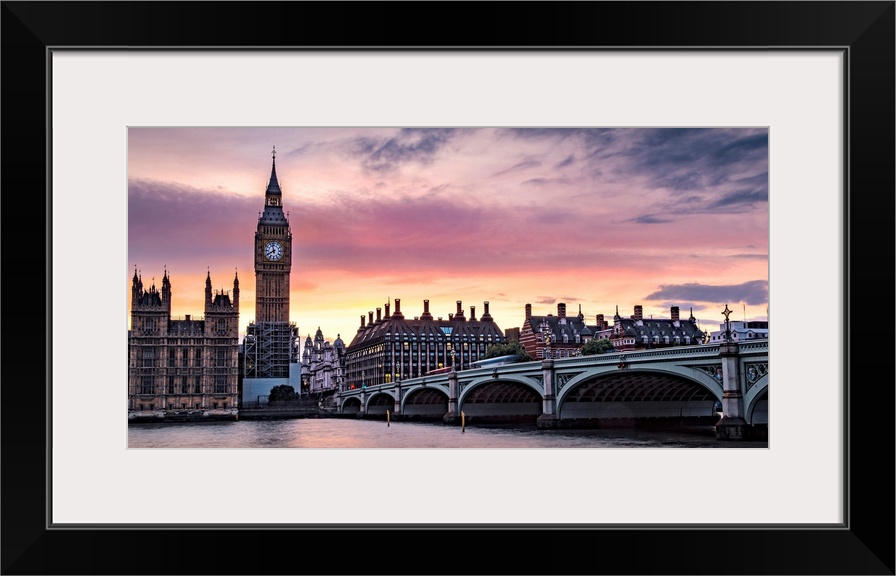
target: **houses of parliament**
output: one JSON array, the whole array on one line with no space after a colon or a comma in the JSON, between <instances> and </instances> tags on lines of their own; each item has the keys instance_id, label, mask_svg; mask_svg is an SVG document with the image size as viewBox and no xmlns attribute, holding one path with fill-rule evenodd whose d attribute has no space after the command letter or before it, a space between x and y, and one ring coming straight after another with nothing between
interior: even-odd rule
<instances>
[{"instance_id":1,"label":"houses of parliament","mask_svg":"<svg viewBox=\"0 0 896 576\"><path fill-rule=\"evenodd\" d=\"M264 195L264 207L258 219L254 236L254 264L256 280L256 320L249 325L243 344L239 343L239 279L235 272L232 291L212 292L211 270L206 278L204 318L171 318L172 282L167 270L163 271L161 291L152 283L148 288L135 268L131 290L131 327L128 333L128 417L139 419L237 418L242 396L264 396L276 384L300 379L301 369L297 364L298 329L289 321L292 233L283 207L282 194L276 172L276 154L274 150L270 179Z\"/></svg>"}]
</instances>

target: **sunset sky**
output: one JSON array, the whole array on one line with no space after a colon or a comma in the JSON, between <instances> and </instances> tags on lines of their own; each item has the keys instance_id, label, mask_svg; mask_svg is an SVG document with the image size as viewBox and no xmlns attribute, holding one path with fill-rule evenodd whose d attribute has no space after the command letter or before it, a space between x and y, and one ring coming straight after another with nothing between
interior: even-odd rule
<instances>
[{"instance_id":1,"label":"sunset sky","mask_svg":"<svg viewBox=\"0 0 896 576\"><path fill-rule=\"evenodd\" d=\"M725 304L735 311L731 319L768 319L768 129L434 128L129 128L128 132L128 270L122 271L129 292L135 267L147 287L168 271L172 282L173 317L202 316L206 273L210 272L214 290L231 291L235 270L240 275L240 332L254 319L255 282L253 266L254 233L271 169L271 150L276 147L276 167L293 236L290 315L303 338L319 329L331 343L339 334L348 345L360 326L360 317L398 298L405 317L419 316L428 298L432 315L447 318L460 300L468 317L472 305L480 317L486 300L500 329L520 327L527 302L535 315L556 314L557 302L566 302L569 315L582 311L592 324L596 314L629 316L639 303L646 317L668 318L670 306L679 306L684 318L692 307L701 329L718 330Z\"/></svg>"}]
</instances>

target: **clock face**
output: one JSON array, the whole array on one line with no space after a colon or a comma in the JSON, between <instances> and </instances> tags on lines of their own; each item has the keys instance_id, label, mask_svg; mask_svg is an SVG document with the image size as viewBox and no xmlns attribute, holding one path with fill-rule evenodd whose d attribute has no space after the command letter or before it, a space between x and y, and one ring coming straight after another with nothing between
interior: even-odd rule
<instances>
[{"instance_id":1,"label":"clock face","mask_svg":"<svg viewBox=\"0 0 896 576\"><path fill-rule=\"evenodd\" d=\"M275 241L271 241L266 244L264 248L264 253L267 259L272 261L276 261L280 260L283 255L283 248L281 244Z\"/></svg>"}]
</instances>

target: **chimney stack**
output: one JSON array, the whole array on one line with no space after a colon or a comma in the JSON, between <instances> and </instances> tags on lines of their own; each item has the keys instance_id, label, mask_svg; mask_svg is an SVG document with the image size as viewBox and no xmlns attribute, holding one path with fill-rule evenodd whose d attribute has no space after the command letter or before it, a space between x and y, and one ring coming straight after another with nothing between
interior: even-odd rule
<instances>
[{"instance_id":1,"label":"chimney stack","mask_svg":"<svg viewBox=\"0 0 896 576\"><path fill-rule=\"evenodd\" d=\"M531 318L531 314L532 308L531 304L526 304L525 307L525 319L528 320Z\"/></svg>"},{"instance_id":2,"label":"chimney stack","mask_svg":"<svg viewBox=\"0 0 896 576\"><path fill-rule=\"evenodd\" d=\"M372 325L373 323L373 313L374 312L370 311L368 313L368 324Z\"/></svg>"},{"instance_id":3,"label":"chimney stack","mask_svg":"<svg viewBox=\"0 0 896 576\"><path fill-rule=\"evenodd\" d=\"M489 302L485 300L484 305L484 312L481 318L481 320L485 321L490 320L492 319L490 314L489 311Z\"/></svg>"},{"instance_id":4,"label":"chimney stack","mask_svg":"<svg viewBox=\"0 0 896 576\"><path fill-rule=\"evenodd\" d=\"M393 315L394 318L399 319L403 319L404 317L400 309L400 299L396 298L395 301L395 311Z\"/></svg>"},{"instance_id":5,"label":"chimney stack","mask_svg":"<svg viewBox=\"0 0 896 576\"><path fill-rule=\"evenodd\" d=\"M390 316L390 304L387 302L385 305L385 318L389 318Z\"/></svg>"},{"instance_id":6,"label":"chimney stack","mask_svg":"<svg viewBox=\"0 0 896 576\"><path fill-rule=\"evenodd\" d=\"M376 320L378 323L381 322L382 318L381 317L381 309L382 308L378 307L376 309Z\"/></svg>"},{"instance_id":7,"label":"chimney stack","mask_svg":"<svg viewBox=\"0 0 896 576\"><path fill-rule=\"evenodd\" d=\"M643 318L643 310L642 305L635 305L634 308L634 313L632 317L634 321L641 321Z\"/></svg>"},{"instance_id":8,"label":"chimney stack","mask_svg":"<svg viewBox=\"0 0 896 576\"><path fill-rule=\"evenodd\" d=\"M471 310L470 321L474 321L476 320L475 313L475 306L471 306L470 309Z\"/></svg>"},{"instance_id":9,"label":"chimney stack","mask_svg":"<svg viewBox=\"0 0 896 576\"><path fill-rule=\"evenodd\" d=\"M558 303L558 317L561 318L566 318L566 304L564 303Z\"/></svg>"},{"instance_id":10,"label":"chimney stack","mask_svg":"<svg viewBox=\"0 0 896 576\"><path fill-rule=\"evenodd\" d=\"M429 301L430 300L426 299L423 301L424 307L424 311L422 316L421 317L422 320L431 320L432 316L429 310Z\"/></svg>"},{"instance_id":11,"label":"chimney stack","mask_svg":"<svg viewBox=\"0 0 896 576\"><path fill-rule=\"evenodd\" d=\"M462 321L466 319L462 308L462 301L457 299L456 304L456 311L454 315L454 320L462 320Z\"/></svg>"},{"instance_id":12,"label":"chimney stack","mask_svg":"<svg viewBox=\"0 0 896 576\"><path fill-rule=\"evenodd\" d=\"M363 328L365 327L365 319L364 315L361 315L360 318L361 322L360 327Z\"/></svg>"},{"instance_id":13,"label":"chimney stack","mask_svg":"<svg viewBox=\"0 0 896 576\"><path fill-rule=\"evenodd\" d=\"M679 307L677 306L672 306L671 309L671 320L676 322L680 320Z\"/></svg>"}]
</instances>

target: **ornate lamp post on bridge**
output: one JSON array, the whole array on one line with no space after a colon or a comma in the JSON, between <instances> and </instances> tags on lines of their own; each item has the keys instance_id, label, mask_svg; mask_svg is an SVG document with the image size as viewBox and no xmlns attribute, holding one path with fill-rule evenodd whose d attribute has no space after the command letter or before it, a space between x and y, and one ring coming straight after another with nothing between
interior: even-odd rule
<instances>
[{"instance_id":1,"label":"ornate lamp post on bridge","mask_svg":"<svg viewBox=\"0 0 896 576\"><path fill-rule=\"evenodd\" d=\"M729 317L732 312L728 307L726 303L725 309L722 313L725 317L725 327L726 325L725 334L725 342L731 342L731 338L730 321Z\"/></svg>"},{"instance_id":2,"label":"ornate lamp post on bridge","mask_svg":"<svg viewBox=\"0 0 896 576\"><path fill-rule=\"evenodd\" d=\"M550 327L545 319L541 325L541 332L543 336L544 342L542 365L542 370L544 391L543 406L543 412L536 420L537 427L541 429L550 428L557 428L559 424L556 407L556 399L554 389L554 362L552 356L551 348L552 336Z\"/></svg>"},{"instance_id":3,"label":"ornate lamp post on bridge","mask_svg":"<svg viewBox=\"0 0 896 576\"><path fill-rule=\"evenodd\" d=\"M455 349L452 347L450 354L452 360L451 369L448 375L448 389L449 387L448 410L443 418L443 422L448 423L456 423L458 416L457 404L458 396L457 371L454 363L455 357Z\"/></svg>"},{"instance_id":4,"label":"ornate lamp post on bridge","mask_svg":"<svg viewBox=\"0 0 896 576\"><path fill-rule=\"evenodd\" d=\"M731 341L729 316L732 312L726 303L725 310L721 311L725 318L725 341L719 345L719 353L722 363L722 386L723 390L722 403L723 416L716 425L716 437L720 439L741 440L748 434L749 427L744 417L744 412L743 390L738 372L739 356L739 343Z\"/></svg>"}]
</instances>

